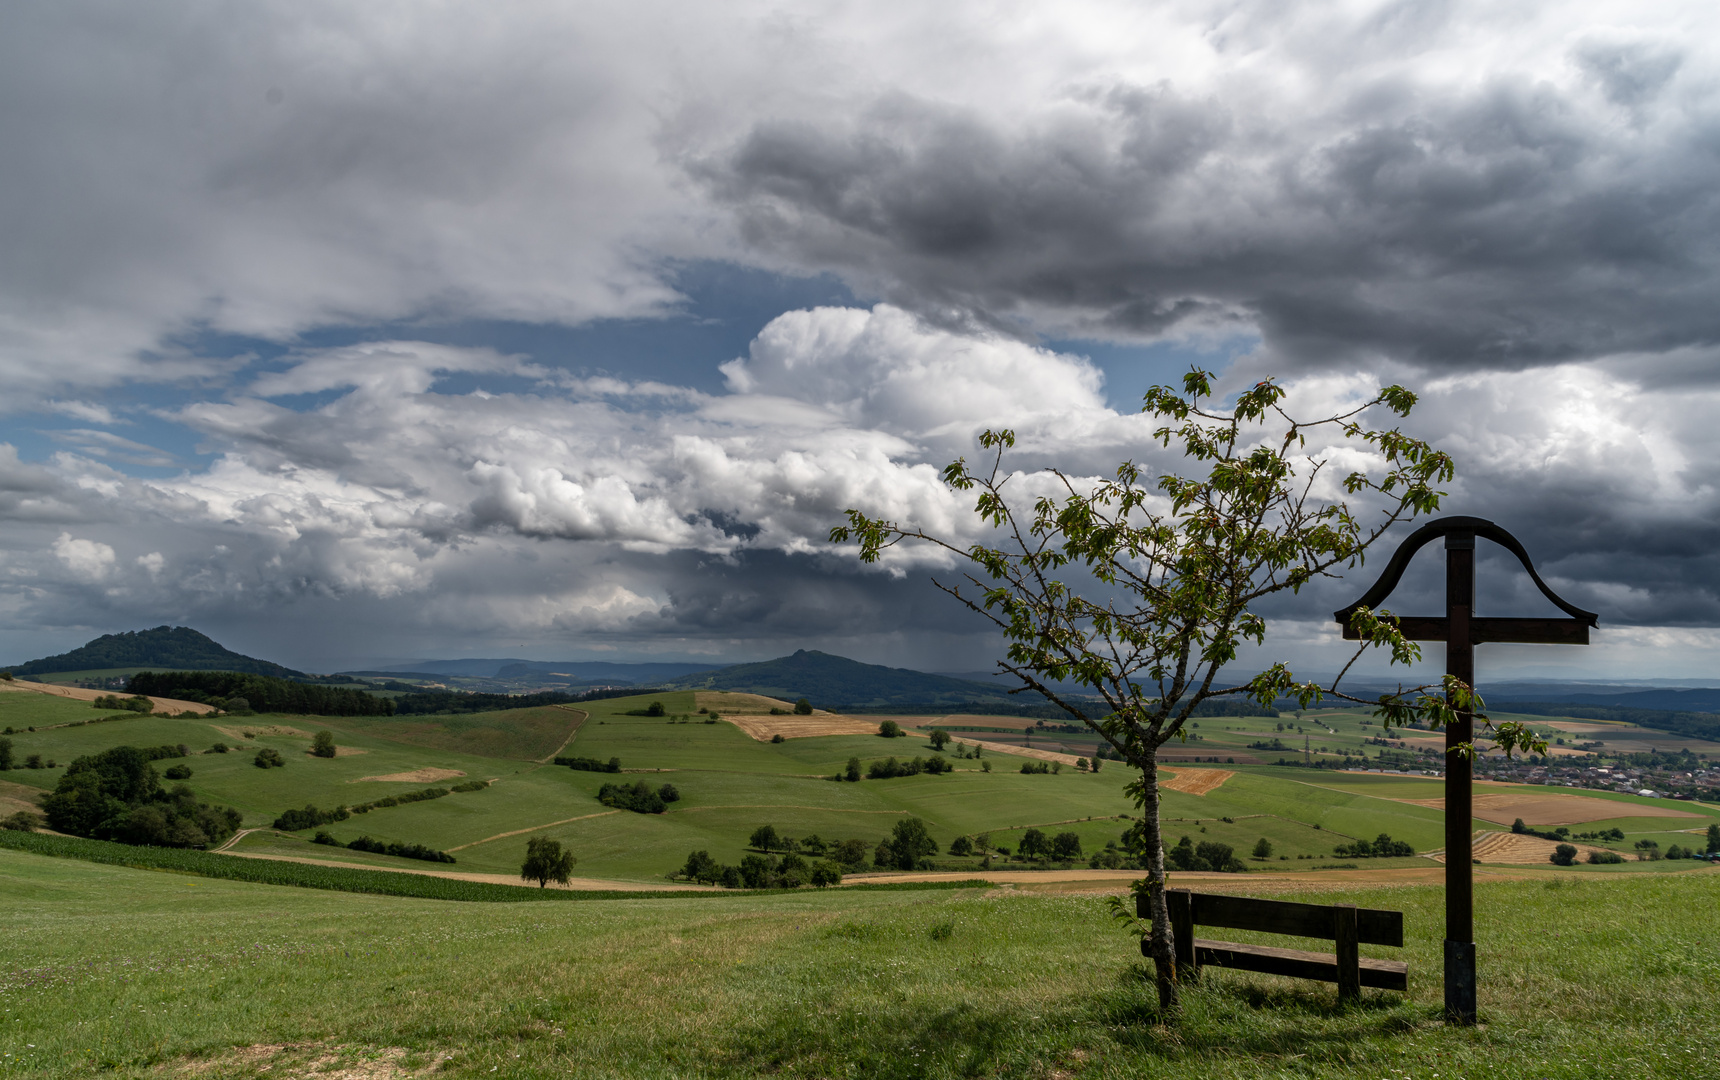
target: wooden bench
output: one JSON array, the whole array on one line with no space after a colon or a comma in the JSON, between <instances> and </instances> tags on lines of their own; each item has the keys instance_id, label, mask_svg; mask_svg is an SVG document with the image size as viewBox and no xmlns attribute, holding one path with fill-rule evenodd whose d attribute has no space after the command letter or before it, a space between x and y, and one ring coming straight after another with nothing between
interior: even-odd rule
<instances>
[{"instance_id":1,"label":"wooden bench","mask_svg":"<svg viewBox=\"0 0 1720 1080\"><path fill-rule=\"evenodd\" d=\"M1179 974L1193 980L1203 966L1230 968L1336 983L1340 1000L1359 999L1362 986L1407 992L1407 963L1361 958L1358 947L1361 943L1403 947L1403 916L1401 912L1358 908L1353 905L1327 906L1167 889L1166 894ZM1335 941L1336 955L1194 938L1194 926L1210 926ZM1137 896L1137 917L1151 918L1146 896ZM1149 941L1142 939L1142 953L1149 956Z\"/></svg>"}]
</instances>

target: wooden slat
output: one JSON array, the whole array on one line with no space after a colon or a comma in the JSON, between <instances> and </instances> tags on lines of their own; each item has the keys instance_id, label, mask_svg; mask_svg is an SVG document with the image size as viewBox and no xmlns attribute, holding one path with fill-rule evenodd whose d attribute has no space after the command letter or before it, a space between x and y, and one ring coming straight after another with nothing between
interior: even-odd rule
<instances>
[{"instance_id":1,"label":"wooden slat","mask_svg":"<svg viewBox=\"0 0 1720 1080\"><path fill-rule=\"evenodd\" d=\"M1470 639L1472 643L1525 643L1587 645L1589 625L1579 619L1556 618L1471 618L1470 623ZM1407 639L1422 641L1446 641L1450 632L1445 617L1423 617L1405 616L1398 619L1399 627ZM1359 640L1360 634L1347 624L1343 627L1343 637L1348 640Z\"/></svg>"},{"instance_id":2,"label":"wooden slat","mask_svg":"<svg viewBox=\"0 0 1720 1080\"><path fill-rule=\"evenodd\" d=\"M1337 959L1334 955L1202 939L1194 939L1196 960L1199 965L1251 971L1328 982L1339 982ZM1407 963L1361 958L1359 962L1360 986L1407 992Z\"/></svg>"},{"instance_id":3,"label":"wooden slat","mask_svg":"<svg viewBox=\"0 0 1720 1080\"><path fill-rule=\"evenodd\" d=\"M1201 925L1331 940L1335 938L1333 908L1329 906L1211 894L1191 893L1193 923ZM1356 909L1358 939L1361 943L1401 947L1403 943L1403 917L1401 912L1372 909Z\"/></svg>"}]
</instances>

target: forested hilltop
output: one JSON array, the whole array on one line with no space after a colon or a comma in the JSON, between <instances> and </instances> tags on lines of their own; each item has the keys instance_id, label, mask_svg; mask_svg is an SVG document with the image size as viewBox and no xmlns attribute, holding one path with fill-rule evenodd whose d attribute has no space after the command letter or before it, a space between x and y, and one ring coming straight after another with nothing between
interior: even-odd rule
<instances>
[{"instance_id":1,"label":"forested hilltop","mask_svg":"<svg viewBox=\"0 0 1720 1080\"><path fill-rule=\"evenodd\" d=\"M28 676L61 672L146 667L162 670L187 671L231 671L282 678L302 678L304 673L270 662L232 652L205 635L188 627L169 627L164 625L153 629L104 635L68 653L38 659L10 668L15 675Z\"/></svg>"}]
</instances>

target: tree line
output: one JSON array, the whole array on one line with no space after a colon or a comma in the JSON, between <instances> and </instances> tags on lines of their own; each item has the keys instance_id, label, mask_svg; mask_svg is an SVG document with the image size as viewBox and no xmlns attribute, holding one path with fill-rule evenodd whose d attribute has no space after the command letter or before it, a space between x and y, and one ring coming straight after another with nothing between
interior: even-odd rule
<instances>
[{"instance_id":1,"label":"tree line","mask_svg":"<svg viewBox=\"0 0 1720 1080\"><path fill-rule=\"evenodd\" d=\"M244 705L226 711L251 711L334 716L389 716L395 713L394 704L387 699L354 689L319 685L261 675L233 672L193 671L189 672L139 672L129 680L126 692L135 695L176 698L227 709L228 704L241 700Z\"/></svg>"},{"instance_id":2,"label":"tree line","mask_svg":"<svg viewBox=\"0 0 1720 1080\"><path fill-rule=\"evenodd\" d=\"M198 800L189 787L181 783L165 790L151 761L187 755L185 746L146 748L122 746L74 759L42 805L51 829L76 836L160 847L205 848L229 838L239 827L243 817L237 809Z\"/></svg>"}]
</instances>

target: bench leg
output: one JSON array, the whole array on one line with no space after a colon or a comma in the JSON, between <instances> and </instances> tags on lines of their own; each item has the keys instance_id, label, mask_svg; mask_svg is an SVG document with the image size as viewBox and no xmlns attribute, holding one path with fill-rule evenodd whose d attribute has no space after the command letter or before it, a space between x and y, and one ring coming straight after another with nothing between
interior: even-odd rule
<instances>
[{"instance_id":1,"label":"bench leg","mask_svg":"<svg viewBox=\"0 0 1720 1080\"><path fill-rule=\"evenodd\" d=\"M1166 897L1173 938L1177 976L1180 982L1198 982L1199 974L1193 942L1194 923L1191 893L1187 890L1167 890Z\"/></svg>"},{"instance_id":2,"label":"bench leg","mask_svg":"<svg viewBox=\"0 0 1720 1080\"><path fill-rule=\"evenodd\" d=\"M1340 1001L1359 1001L1361 994L1359 955L1359 936L1357 910L1354 905L1340 905L1333 908L1338 997Z\"/></svg>"}]
</instances>

